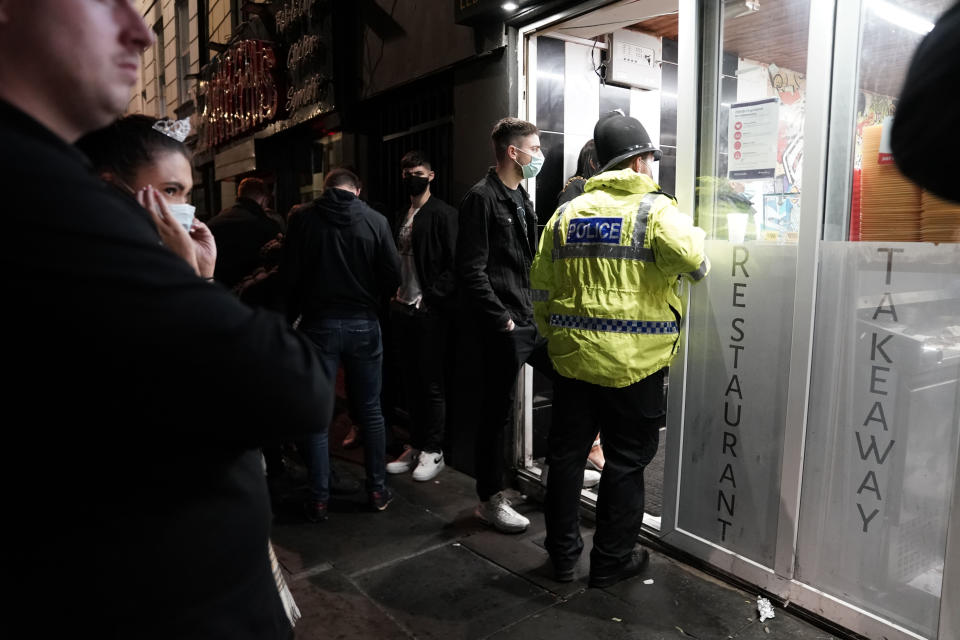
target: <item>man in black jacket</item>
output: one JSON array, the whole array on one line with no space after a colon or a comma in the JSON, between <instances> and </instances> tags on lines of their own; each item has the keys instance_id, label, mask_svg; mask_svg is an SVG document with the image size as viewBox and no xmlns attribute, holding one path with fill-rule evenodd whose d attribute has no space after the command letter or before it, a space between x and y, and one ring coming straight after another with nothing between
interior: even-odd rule
<instances>
[{"instance_id":1,"label":"man in black jacket","mask_svg":"<svg viewBox=\"0 0 960 640\"><path fill-rule=\"evenodd\" d=\"M454 263L457 211L432 194L430 185L435 178L429 159L419 151L410 151L400 160L404 186L410 205L398 211L394 219L394 233L401 261L401 283L391 303L390 319L398 347L406 395L411 411L411 441L398 458L386 466L388 473L404 473L412 469L414 480L425 482L433 479L445 466L442 450L446 408L444 384L444 370L450 308L455 284Z\"/></svg>"},{"instance_id":2,"label":"man in black jacket","mask_svg":"<svg viewBox=\"0 0 960 640\"><path fill-rule=\"evenodd\" d=\"M238 199L232 207L223 210L209 221L208 225L217 243L218 255L214 276L216 280L229 289L233 289L237 284L261 265L260 249L282 231L280 225L268 215L264 207L269 200L270 194L263 180L256 178L245 178L240 183L237 190Z\"/></svg>"},{"instance_id":3,"label":"man in black jacket","mask_svg":"<svg viewBox=\"0 0 960 640\"><path fill-rule=\"evenodd\" d=\"M125 109L139 74L139 55L154 39L133 3L92 0L0 2L0 184L6 196L0 208L15 236L0 255L10 307L2 316L4 383L0 398L8 417L7 446L37 463L27 470L10 461L3 470L4 506L16 520L16 552L8 554L3 581L11 614L0 621L4 637L189 638L292 638L292 632L271 571L268 549L271 516L258 447L286 436L301 436L319 427L321 416L329 413L331 380L321 371L309 342L290 331L281 318L247 308L222 289L203 281L186 262L162 245L154 221L135 199L102 182L72 143L85 133L108 124Z\"/></svg>"},{"instance_id":4,"label":"man in black jacket","mask_svg":"<svg viewBox=\"0 0 960 640\"><path fill-rule=\"evenodd\" d=\"M544 159L536 125L514 118L504 118L494 126L492 138L497 163L464 197L459 209L459 228L456 253L456 270L467 312L476 324L476 336L481 348L478 354L483 373L481 405L482 417L477 433L475 453L477 492L481 502L475 512L478 518L504 532L522 532L529 526L529 520L515 511L502 493L504 453L499 444L510 423L520 367L543 344L534 324L529 272L537 246L537 220L533 206L520 182L538 173Z\"/></svg>"},{"instance_id":5,"label":"man in black jacket","mask_svg":"<svg viewBox=\"0 0 960 640\"><path fill-rule=\"evenodd\" d=\"M359 177L345 169L335 169L328 174L321 197L291 214L281 270L286 283L289 321L301 318L299 328L314 342L322 365L330 378L335 378L339 364L343 364L351 412L363 430L367 490L371 506L378 511L385 510L393 496L385 484L385 431L380 402L383 348L377 311L399 284L399 260L386 218L358 198L361 187ZM326 519L330 488L328 434L325 430L308 438L304 448L310 477L311 499L306 507L308 518L317 522ZM324 418L324 428L332 418L332 390L330 391L331 410Z\"/></svg>"}]
</instances>

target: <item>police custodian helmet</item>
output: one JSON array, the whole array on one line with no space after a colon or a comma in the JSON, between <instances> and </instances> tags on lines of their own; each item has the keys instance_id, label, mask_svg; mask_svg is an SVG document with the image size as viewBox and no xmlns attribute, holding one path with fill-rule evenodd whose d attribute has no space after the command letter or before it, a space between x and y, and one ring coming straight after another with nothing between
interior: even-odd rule
<instances>
[{"instance_id":1,"label":"police custodian helmet","mask_svg":"<svg viewBox=\"0 0 960 640\"><path fill-rule=\"evenodd\" d=\"M599 119L595 126L594 133L594 140L601 168L599 172L607 171L621 162L631 157L648 152L654 152L654 160L659 161L662 155L660 150L656 148L642 124L637 119L624 115L620 110L607 113Z\"/></svg>"}]
</instances>

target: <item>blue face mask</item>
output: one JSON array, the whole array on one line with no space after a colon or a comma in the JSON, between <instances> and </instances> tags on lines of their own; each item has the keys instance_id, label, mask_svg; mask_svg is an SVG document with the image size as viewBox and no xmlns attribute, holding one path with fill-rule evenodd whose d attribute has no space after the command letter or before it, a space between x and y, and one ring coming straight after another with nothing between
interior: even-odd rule
<instances>
[{"instance_id":1,"label":"blue face mask","mask_svg":"<svg viewBox=\"0 0 960 640\"><path fill-rule=\"evenodd\" d=\"M545 160L545 156L541 154L539 156L518 147L516 148L531 156L531 161L525 165L521 165L516 159L515 161L521 168L524 179L535 178L539 173Z\"/></svg>"}]
</instances>

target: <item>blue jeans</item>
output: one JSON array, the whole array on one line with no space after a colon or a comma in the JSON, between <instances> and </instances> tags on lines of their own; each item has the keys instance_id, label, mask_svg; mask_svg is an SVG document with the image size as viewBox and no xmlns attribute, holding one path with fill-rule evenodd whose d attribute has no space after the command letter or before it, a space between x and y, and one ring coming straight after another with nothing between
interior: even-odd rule
<instances>
[{"instance_id":1,"label":"blue jeans","mask_svg":"<svg viewBox=\"0 0 960 640\"><path fill-rule=\"evenodd\" d=\"M345 319L320 317L303 320L299 329L314 342L320 363L331 380L335 380L339 365L343 363L348 399L353 417L358 421L363 434L367 492L383 491L385 479L385 432L380 400L382 377L383 346L379 323L374 319ZM328 429L310 436L305 441L311 494L315 500L325 502L329 501L329 481L330 473ZM328 425L333 415L326 420Z\"/></svg>"}]
</instances>

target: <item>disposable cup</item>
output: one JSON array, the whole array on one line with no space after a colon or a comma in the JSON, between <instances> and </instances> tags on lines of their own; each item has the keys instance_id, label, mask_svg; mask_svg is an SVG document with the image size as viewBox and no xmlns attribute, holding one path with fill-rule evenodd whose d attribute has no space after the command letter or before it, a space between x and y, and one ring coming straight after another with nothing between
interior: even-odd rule
<instances>
[{"instance_id":1,"label":"disposable cup","mask_svg":"<svg viewBox=\"0 0 960 640\"><path fill-rule=\"evenodd\" d=\"M728 237L729 241L735 244L744 244L749 215L746 213L727 213Z\"/></svg>"}]
</instances>

